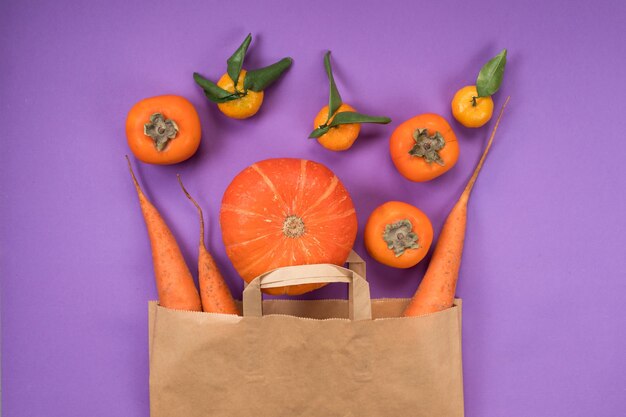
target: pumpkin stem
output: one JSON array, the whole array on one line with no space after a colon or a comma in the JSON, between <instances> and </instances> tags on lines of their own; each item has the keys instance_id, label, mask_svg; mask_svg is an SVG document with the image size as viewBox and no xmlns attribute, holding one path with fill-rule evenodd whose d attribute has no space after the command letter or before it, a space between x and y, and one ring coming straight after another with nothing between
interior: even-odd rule
<instances>
[{"instance_id":1,"label":"pumpkin stem","mask_svg":"<svg viewBox=\"0 0 626 417\"><path fill-rule=\"evenodd\" d=\"M283 231L284 235L290 238L296 238L302 236L306 231L304 222L301 217L295 215L287 216L283 224Z\"/></svg>"}]
</instances>

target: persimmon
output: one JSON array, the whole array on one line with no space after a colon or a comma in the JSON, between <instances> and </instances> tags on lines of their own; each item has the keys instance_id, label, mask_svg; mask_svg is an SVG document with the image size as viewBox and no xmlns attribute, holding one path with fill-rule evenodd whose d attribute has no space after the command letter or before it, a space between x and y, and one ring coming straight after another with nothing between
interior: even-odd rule
<instances>
[{"instance_id":1,"label":"persimmon","mask_svg":"<svg viewBox=\"0 0 626 417\"><path fill-rule=\"evenodd\" d=\"M207 98L218 105L219 110L228 117L239 119L245 119L257 114L262 104L265 90L279 78L291 65L293 61L290 57L284 58L275 63L263 68L247 71L242 68L246 53L253 37L249 33L244 41L227 61L227 71L216 84L198 73L193 74L194 80L204 91Z\"/></svg>"},{"instance_id":2,"label":"persimmon","mask_svg":"<svg viewBox=\"0 0 626 417\"><path fill-rule=\"evenodd\" d=\"M129 147L136 158L146 163L157 164L173 164L181 162L191 157L198 149L201 139L201 125L196 109L188 100L180 96L172 95L162 95L141 100L130 109L126 121L126 134Z\"/></svg>"},{"instance_id":3,"label":"persimmon","mask_svg":"<svg viewBox=\"0 0 626 417\"><path fill-rule=\"evenodd\" d=\"M494 104L491 96L483 97L478 97L476 86L472 85L461 88L456 93L451 103L452 113L455 119L461 124L466 127L476 128L484 125L491 119L493 112Z\"/></svg>"},{"instance_id":4,"label":"persimmon","mask_svg":"<svg viewBox=\"0 0 626 417\"><path fill-rule=\"evenodd\" d=\"M433 179L445 173L455 165L459 156L459 147L456 136L448 122L442 117L436 114L429 113L416 116L400 124L393 132L390 139L390 155L395 166L404 177L412 181L421 182Z\"/></svg>"},{"instance_id":5,"label":"persimmon","mask_svg":"<svg viewBox=\"0 0 626 417\"><path fill-rule=\"evenodd\" d=\"M379 262L392 267L401 268L409 268L416 265L426 256L433 240L433 227L428 217L418 208L410 204L398 201L389 201L376 208L371 214L366 224L364 236L366 249L370 255Z\"/></svg>"},{"instance_id":6,"label":"persimmon","mask_svg":"<svg viewBox=\"0 0 626 417\"><path fill-rule=\"evenodd\" d=\"M349 149L358 137L361 123L372 123L385 124L389 123L391 119L383 117L370 116L358 113L350 106L343 103L335 83L330 62L330 50L325 54L324 63L330 85L329 104L321 109L314 120L314 129L308 137L317 139L320 144L327 149L335 151L343 151Z\"/></svg>"},{"instance_id":7,"label":"persimmon","mask_svg":"<svg viewBox=\"0 0 626 417\"><path fill-rule=\"evenodd\" d=\"M220 221L226 252L236 270L245 281L249 282L260 274L279 267L295 265L326 263L341 265L346 261L355 240L357 231L357 218L352 200L347 190L331 170L319 163L302 159L281 158L260 161L244 169L232 181L224 193L220 213ZM264 290L268 293L298 295L321 287L325 284L305 284Z\"/></svg>"}]
</instances>

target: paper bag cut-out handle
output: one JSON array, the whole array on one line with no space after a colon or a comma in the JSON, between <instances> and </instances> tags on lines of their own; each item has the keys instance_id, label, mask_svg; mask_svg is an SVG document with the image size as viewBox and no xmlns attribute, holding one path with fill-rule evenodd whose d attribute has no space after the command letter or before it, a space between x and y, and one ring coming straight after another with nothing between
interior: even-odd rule
<instances>
[{"instance_id":1,"label":"paper bag cut-out handle","mask_svg":"<svg viewBox=\"0 0 626 417\"><path fill-rule=\"evenodd\" d=\"M360 273L365 274L365 263L356 253L352 252L347 260L351 270L332 264L318 264L282 267L265 273L252 280L243 291L243 315L249 317L262 317L262 288L271 288L303 284L318 283L344 282L349 284L349 297L348 304L350 320L371 320L371 303L369 285Z\"/></svg>"}]
</instances>

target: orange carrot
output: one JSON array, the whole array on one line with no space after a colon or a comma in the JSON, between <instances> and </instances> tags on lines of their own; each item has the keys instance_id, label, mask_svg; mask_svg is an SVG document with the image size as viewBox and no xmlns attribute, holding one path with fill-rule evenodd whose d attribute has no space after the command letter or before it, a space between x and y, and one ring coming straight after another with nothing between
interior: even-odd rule
<instances>
[{"instance_id":1,"label":"orange carrot","mask_svg":"<svg viewBox=\"0 0 626 417\"><path fill-rule=\"evenodd\" d=\"M200 222L200 234L198 264L198 278L203 311L208 312L228 314L237 314L239 313L230 291L213 258L206 247L204 239L204 222L202 209L198 203L193 199L184 186L179 174L178 180L183 191L189 200L194 204L198 211Z\"/></svg>"},{"instance_id":2,"label":"orange carrot","mask_svg":"<svg viewBox=\"0 0 626 417\"><path fill-rule=\"evenodd\" d=\"M151 245L154 270L159 302L161 306L169 308L196 311L201 311L201 301L192 276L188 268L178 245L172 233L158 211L145 196L141 189L133 171L130 161L126 155L129 168L138 196L142 213L145 221Z\"/></svg>"},{"instance_id":3,"label":"orange carrot","mask_svg":"<svg viewBox=\"0 0 626 417\"><path fill-rule=\"evenodd\" d=\"M450 308L453 304L461 261L467 220L467 206L470 194L492 144L500 121L510 97L508 97L503 105L483 154L458 201L452 209L443 226L436 247L425 275L411 301L404 312L403 316L418 316Z\"/></svg>"}]
</instances>

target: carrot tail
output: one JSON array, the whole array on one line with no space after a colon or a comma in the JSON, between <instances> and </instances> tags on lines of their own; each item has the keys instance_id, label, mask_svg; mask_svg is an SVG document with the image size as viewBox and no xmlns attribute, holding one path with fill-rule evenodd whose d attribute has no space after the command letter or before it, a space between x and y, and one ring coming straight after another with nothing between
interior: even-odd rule
<instances>
[{"instance_id":1,"label":"carrot tail","mask_svg":"<svg viewBox=\"0 0 626 417\"><path fill-rule=\"evenodd\" d=\"M178 245L172 233L154 205L151 204L142 191L133 171L130 161L126 156L131 175L138 195L142 212L146 225L151 245L154 270L159 302L164 307L184 310L201 311L200 297L194 283L193 278L188 268Z\"/></svg>"},{"instance_id":2,"label":"carrot tail","mask_svg":"<svg viewBox=\"0 0 626 417\"><path fill-rule=\"evenodd\" d=\"M469 196L472 190L477 178L491 147L505 109L510 99L509 95L502 106L487 144L479 161L475 169L462 194L461 198L469 199Z\"/></svg>"},{"instance_id":3,"label":"carrot tail","mask_svg":"<svg viewBox=\"0 0 626 417\"><path fill-rule=\"evenodd\" d=\"M206 247L204 239L204 221L202 209L196 201L187 191L182 182L180 175L178 175L178 180L181 187L186 196L195 206L198 212L200 221L200 231L198 269L198 278L203 311L210 312L228 314L239 314L238 310L231 293L216 263Z\"/></svg>"},{"instance_id":4,"label":"carrot tail","mask_svg":"<svg viewBox=\"0 0 626 417\"><path fill-rule=\"evenodd\" d=\"M453 305L462 257L467 219L467 207L470 194L490 149L505 108L511 97L507 97L502 107L482 156L459 199L448 216L442 228L436 247L425 275L417 290L403 314L405 316L417 316L447 309Z\"/></svg>"}]
</instances>

